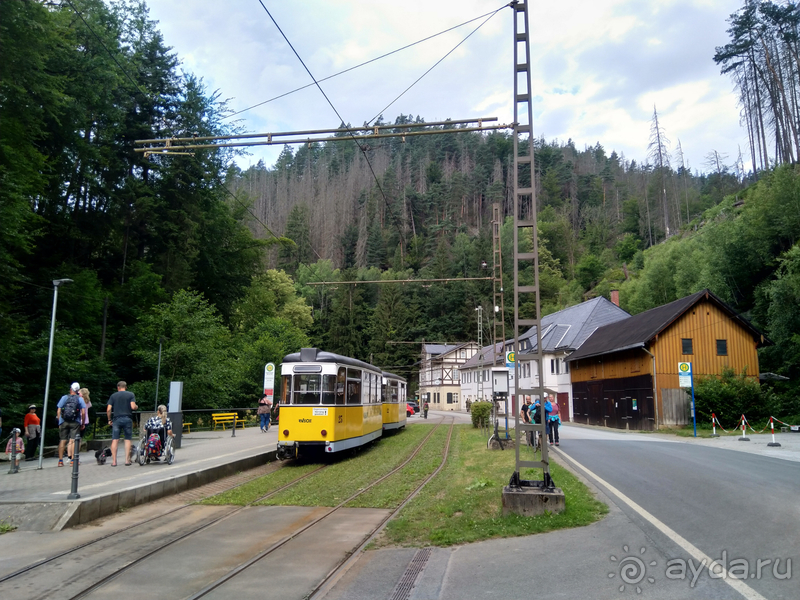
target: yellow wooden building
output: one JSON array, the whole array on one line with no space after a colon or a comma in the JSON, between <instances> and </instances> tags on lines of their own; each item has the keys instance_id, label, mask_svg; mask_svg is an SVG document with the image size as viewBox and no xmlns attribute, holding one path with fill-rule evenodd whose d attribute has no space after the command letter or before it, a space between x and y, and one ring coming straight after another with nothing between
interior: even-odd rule
<instances>
[{"instance_id":1,"label":"yellow wooden building","mask_svg":"<svg viewBox=\"0 0 800 600\"><path fill-rule=\"evenodd\" d=\"M721 374L724 367L729 367L740 373L746 368L748 376L759 377L757 348L772 343L748 321L707 289L678 300L597 329L585 343L569 357L575 422L629 429L652 429L664 426L686 424L689 419L689 399L685 391L678 386L678 364L690 361L694 377Z\"/></svg>"}]
</instances>

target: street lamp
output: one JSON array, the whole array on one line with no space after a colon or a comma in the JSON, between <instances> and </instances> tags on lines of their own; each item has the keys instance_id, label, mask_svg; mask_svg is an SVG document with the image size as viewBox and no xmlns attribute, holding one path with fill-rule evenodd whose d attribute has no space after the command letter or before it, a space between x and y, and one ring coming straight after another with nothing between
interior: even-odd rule
<instances>
[{"instance_id":1,"label":"street lamp","mask_svg":"<svg viewBox=\"0 0 800 600\"><path fill-rule=\"evenodd\" d=\"M58 293L58 289L60 285L73 282L73 279L59 279L53 280L54 292L51 321L46 380L46 384L43 403L41 432L39 452L38 470L43 468L43 455L47 409L51 371L54 336L56 317L56 310Z\"/></svg>"},{"instance_id":2,"label":"street lamp","mask_svg":"<svg viewBox=\"0 0 800 600\"><path fill-rule=\"evenodd\" d=\"M160 370L162 351L162 346L164 339L162 335L159 339L159 352L158 356L157 379L156 385L155 406L154 411L157 412L158 408L158 396L160 377Z\"/></svg>"}]
</instances>

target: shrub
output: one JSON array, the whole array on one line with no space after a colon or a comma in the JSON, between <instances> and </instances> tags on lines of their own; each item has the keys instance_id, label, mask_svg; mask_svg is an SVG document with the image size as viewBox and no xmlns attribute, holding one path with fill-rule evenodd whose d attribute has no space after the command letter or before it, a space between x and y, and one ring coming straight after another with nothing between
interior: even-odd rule
<instances>
[{"instance_id":1,"label":"shrub","mask_svg":"<svg viewBox=\"0 0 800 600\"><path fill-rule=\"evenodd\" d=\"M473 426L476 428L480 427L482 422L486 425L488 425L492 406L492 402L480 401L471 403L471 415Z\"/></svg>"},{"instance_id":2,"label":"shrub","mask_svg":"<svg viewBox=\"0 0 800 600\"><path fill-rule=\"evenodd\" d=\"M709 421L713 411L724 426L732 425L743 413L750 423L761 422L770 417L774 406L774 394L768 393L763 393L758 381L746 375L746 369L739 375L732 368L724 368L721 376L707 376L699 377L695 384L695 403L698 421Z\"/></svg>"}]
</instances>

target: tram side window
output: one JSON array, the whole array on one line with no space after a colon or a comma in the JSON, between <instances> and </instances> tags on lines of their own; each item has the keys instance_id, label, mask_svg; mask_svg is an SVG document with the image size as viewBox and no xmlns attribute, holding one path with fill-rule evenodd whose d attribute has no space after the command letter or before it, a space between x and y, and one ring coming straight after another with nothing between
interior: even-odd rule
<instances>
[{"instance_id":1,"label":"tram side window","mask_svg":"<svg viewBox=\"0 0 800 600\"><path fill-rule=\"evenodd\" d=\"M294 374L293 404L309 405L320 404L321 378L320 374Z\"/></svg>"},{"instance_id":2,"label":"tram side window","mask_svg":"<svg viewBox=\"0 0 800 600\"><path fill-rule=\"evenodd\" d=\"M337 379L335 375L323 375L322 380L323 387L322 388L322 404L327 405L331 405L335 404L335 397L336 383Z\"/></svg>"},{"instance_id":3,"label":"tram side window","mask_svg":"<svg viewBox=\"0 0 800 600\"><path fill-rule=\"evenodd\" d=\"M348 369L347 374L348 374L347 385L347 404L361 404L361 390L362 384L361 379L362 373L360 370L352 369Z\"/></svg>"},{"instance_id":4,"label":"tram side window","mask_svg":"<svg viewBox=\"0 0 800 600\"><path fill-rule=\"evenodd\" d=\"M336 405L345 405L346 378L346 370L344 367L340 367L337 372L336 381Z\"/></svg>"},{"instance_id":5,"label":"tram side window","mask_svg":"<svg viewBox=\"0 0 800 600\"><path fill-rule=\"evenodd\" d=\"M280 404L286 405L291 403L292 375L283 375L282 378L282 382L281 397Z\"/></svg>"},{"instance_id":6,"label":"tram side window","mask_svg":"<svg viewBox=\"0 0 800 600\"><path fill-rule=\"evenodd\" d=\"M390 396L389 401L393 403L398 402L398 386L397 382L390 382Z\"/></svg>"}]
</instances>

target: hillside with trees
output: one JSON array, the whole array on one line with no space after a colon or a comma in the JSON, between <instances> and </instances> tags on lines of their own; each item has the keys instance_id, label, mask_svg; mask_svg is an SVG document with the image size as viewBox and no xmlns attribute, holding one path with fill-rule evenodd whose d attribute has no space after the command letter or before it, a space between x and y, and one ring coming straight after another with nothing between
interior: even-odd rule
<instances>
[{"instance_id":1,"label":"hillside with trees","mask_svg":"<svg viewBox=\"0 0 800 600\"><path fill-rule=\"evenodd\" d=\"M501 229L507 333L513 321L511 170L513 166L512 134L464 132L376 141L363 137L285 148L275 164L240 169L230 150L201 151L190 156L146 157L134 151L134 139L237 133L226 104L195 75L180 71L179 58L166 46L144 3L73 0L72 4L0 1L0 273L0 394L5 419L12 423L29 403L41 404L44 388L54 279L73 279L59 289L51 402L76 379L104 400L118 379L126 379L147 407L154 401L159 345L162 341L160 402L167 400L166 380L184 380L186 408L252 406L260 389L264 364L308 344L371 361L414 380L420 342L457 342L477 339L476 307L492 314L491 281L353 283L402 280L476 278L492 276L491 205L500 203L505 221ZM797 84L796 66L787 66L782 81L755 75L746 85L790 108L770 117L763 104L752 137L769 143L752 171L712 150L705 173L686 168L679 139L673 149L654 107L645 160L625 157L600 145L579 148L571 141L536 139L535 184L539 206L541 293L546 313L619 288L624 308L636 313L708 286L765 331L776 344L762 351L762 369L791 377L774 388L783 399L797 398L800 355L800 251L798 247L800 182L793 162L793 145L775 141L796 124L792 101L775 94L775 85ZM782 60L791 62L795 45L777 25L764 31L775 37ZM432 129L422 116L400 115L388 123ZM491 339L491 322L485 322L484 340Z\"/></svg>"}]
</instances>

